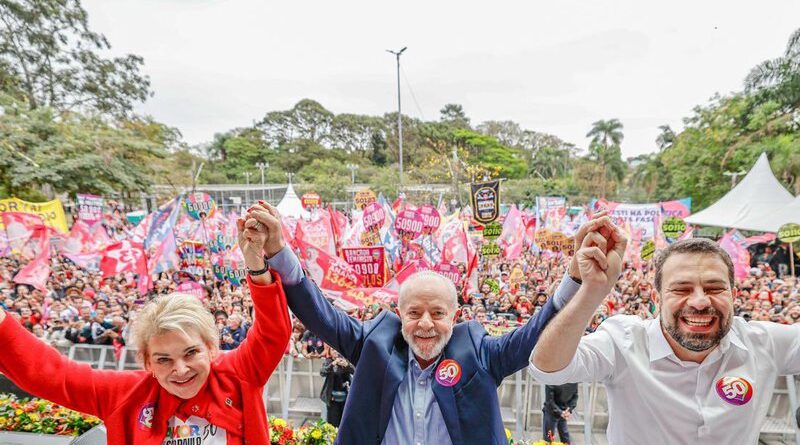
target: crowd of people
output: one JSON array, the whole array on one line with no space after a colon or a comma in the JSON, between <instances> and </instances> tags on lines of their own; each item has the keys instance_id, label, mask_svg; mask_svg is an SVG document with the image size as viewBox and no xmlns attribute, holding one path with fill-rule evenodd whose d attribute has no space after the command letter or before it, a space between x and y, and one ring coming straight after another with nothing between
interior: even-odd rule
<instances>
[{"instance_id":1,"label":"crowd of people","mask_svg":"<svg viewBox=\"0 0 800 445\"><path fill-rule=\"evenodd\" d=\"M155 275L153 288L149 295L141 295L136 289L136 277L130 274L103 278L99 271L80 268L62 254L51 257L51 274L45 291L22 284L16 285L12 279L25 262L19 255L10 254L0 258L0 305L38 337L53 346L67 347L72 344L110 345L120 348L126 344L130 335L129 327L141 307L156 295L174 292L184 281L195 281L202 286L206 297L204 303L215 317L223 350L235 349L245 338L253 320L253 301L246 286L236 286L227 280L218 280L209 268L202 277L176 270ZM478 267L478 291L460 293L459 321L475 320L484 324L491 334L502 334L522 324L541 309L564 275L569 261L563 255L529 250L516 260L508 261L502 257L480 257ZM775 266L776 252L785 251L780 247L765 246L752 256L752 266L747 277L737 281L739 293L734 302L735 314L749 320L766 320L790 325L800 320L800 282L787 273L786 268ZM653 269L646 264L642 269L628 267L587 328L590 333L605 319L616 314L634 314L646 319L657 316L656 293L653 287ZM295 319L291 343L288 349L291 355L312 358L331 358L331 349ZM124 238L134 227L120 217L111 215L107 220L106 229L117 239ZM369 320L386 308L373 305L350 311L349 315L363 321Z\"/></svg>"}]
</instances>

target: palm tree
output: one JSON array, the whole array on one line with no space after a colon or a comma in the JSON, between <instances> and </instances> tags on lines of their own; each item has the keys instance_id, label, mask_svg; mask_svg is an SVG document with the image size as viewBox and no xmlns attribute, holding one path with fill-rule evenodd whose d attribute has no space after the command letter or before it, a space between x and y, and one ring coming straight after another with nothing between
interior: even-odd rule
<instances>
[{"instance_id":1,"label":"palm tree","mask_svg":"<svg viewBox=\"0 0 800 445\"><path fill-rule=\"evenodd\" d=\"M764 94L769 99L776 99L789 109L795 109L800 107L800 29L797 29L790 37L783 56L770 60L766 60L751 70L745 80L745 87L747 92L755 92Z\"/></svg>"},{"instance_id":2,"label":"palm tree","mask_svg":"<svg viewBox=\"0 0 800 445\"><path fill-rule=\"evenodd\" d=\"M607 168L609 164L613 165L615 171L621 169L621 154L619 146L624 137L622 132L623 126L619 120L615 118L608 120L600 120L593 123L591 129L586 136L592 138L589 147L590 155L600 162L602 171L601 177L602 185L601 197L605 198L606 192Z\"/></svg>"},{"instance_id":3,"label":"palm tree","mask_svg":"<svg viewBox=\"0 0 800 445\"><path fill-rule=\"evenodd\" d=\"M656 142L660 150L662 151L669 148L673 145L675 141L676 135L669 125L662 125L658 127L662 132L656 137Z\"/></svg>"}]
</instances>

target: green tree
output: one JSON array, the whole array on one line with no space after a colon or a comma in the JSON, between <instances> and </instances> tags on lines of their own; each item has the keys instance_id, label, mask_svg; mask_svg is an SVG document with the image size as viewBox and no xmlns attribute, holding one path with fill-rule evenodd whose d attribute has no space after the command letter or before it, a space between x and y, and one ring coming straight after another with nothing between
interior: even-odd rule
<instances>
[{"instance_id":1,"label":"green tree","mask_svg":"<svg viewBox=\"0 0 800 445\"><path fill-rule=\"evenodd\" d=\"M446 124L457 128L468 129L470 128L470 120L466 115L461 104L446 104L440 111L440 121Z\"/></svg>"},{"instance_id":2,"label":"green tree","mask_svg":"<svg viewBox=\"0 0 800 445\"><path fill-rule=\"evenodd\" d=\"M619 181L624 174L624 163L622 162L620 144L624 137L622 132L623 126L621 122L617 119L612 119L608 120L600 120L593 123L591 129L585 136L591 138L589 149L590 157L600 163L601 171L601 197L605 198L607 193L606 187L609 174L610 174Z\"/></svg>"},{"instance_id":3,"label":"green tree","mask_svg":"<svg viewBox=\"0 0 800 445\"><path fill-rule=\"evenodd\" d=\"M129 116L135 103L145 100L151 95L149 78L139 72L144 60L136 55L108 58L102 56L110 47L108 40L101 34L91 31L88 26L88 16L78 0L0 0L0 66L6 86L13 85L15 92L21 92L29 108L50 107L64 111L88 111L117 116Z\"/></svg>"},{"instance_id":4,"label":"green tree","mask_svg":"<svg viewBox=\"0 0 800 445\"><path fill-rule=\"evenodd\" d=\"M800 109L800 29L798 29L790 36L783 55L774 59L764 61L752 69L745 80L745 91L756 96L758 102L769 101L776 101L781 104L784 112Z\"/></svg>"}]
</instances>

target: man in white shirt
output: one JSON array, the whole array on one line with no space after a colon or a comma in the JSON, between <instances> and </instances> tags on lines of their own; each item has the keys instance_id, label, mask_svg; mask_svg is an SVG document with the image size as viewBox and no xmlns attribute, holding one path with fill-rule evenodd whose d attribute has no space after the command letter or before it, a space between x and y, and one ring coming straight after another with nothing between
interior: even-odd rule
<instances>
[{"instance_id":1,"label":"man in white shirt","mask_svg":"<svg viewBox=\"0 0 800 445\"><path fill-rule=\"evenodd\" d=\"M711 240L691 239L677 242L660 252L655 262L656 274L654 282L660 305L660 316L652 320L643 320L637 316L614 316L602 323L596 332L582 337L584 329L597 307L613 287L619 274L626 241L618 232L607 245L602 237L588 236L577 254L583 284L575 296L547 327L531 355L531 372L538 381L548 384L598 381L605 384L608 393L609 425L607 433L610 445L642 444L756 444L771 398L777 376L800 373L800 327L769 322L748 322L733 315L734 284L733 265L728 254Z\"/></svg>"}]
</instances>

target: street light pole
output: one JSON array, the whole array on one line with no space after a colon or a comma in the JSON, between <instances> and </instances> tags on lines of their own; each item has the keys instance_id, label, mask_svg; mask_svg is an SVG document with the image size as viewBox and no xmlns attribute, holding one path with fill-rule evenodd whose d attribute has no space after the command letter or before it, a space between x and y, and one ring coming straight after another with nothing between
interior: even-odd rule
<instances>
[{"instance_id":1,"label":"street light pole","mask_svg":"<svg viewBox=\"0 0 800 445\"><path fill-rule=\"evenodd\" d=\"M351 184L355 185L355 172L359 167L358 165L354 164L347 164L347 168L351 171Z\"/></svg>"},{"instance_id":2,"label":"street light pole","mask_svg":"<svg viewBox=\"0 0 800 445\"><path fill-rule=\"evenodd\" d=\"M256 162L256 167L260 170L261 178L262 195L262 199L264 199L264 170L269 168L269 163L267 162Z\"/></svg>"},{"instance_id":3,"label":"street light pole","mask_svg":"<svg viewBox=\"0 0 800 445\"><path fill-rule=\"evenodd\" d=\"M403 187L403 145L401 111L400 69L400 56L408 47L404 47L398 51L386 50L388 52L396 56L397 76L397 85L398 107L398 136L399 158L399 168L400 172L399 179L399 192L401 192Z\"/></svg>"},{"instance_id":4,"label":"street light pole","mask_svg":"<svg viewBox=\"0 0 800 445\"><path fill-rule=\"evenodd\" d=\"M243 173L246 179L246 182L247 186L245 190L245 202L248 207L250 203L248 196L248 191L250 182L249 181L252 174L252 172L247 171Z\"/></svg>"}]
</instances>

